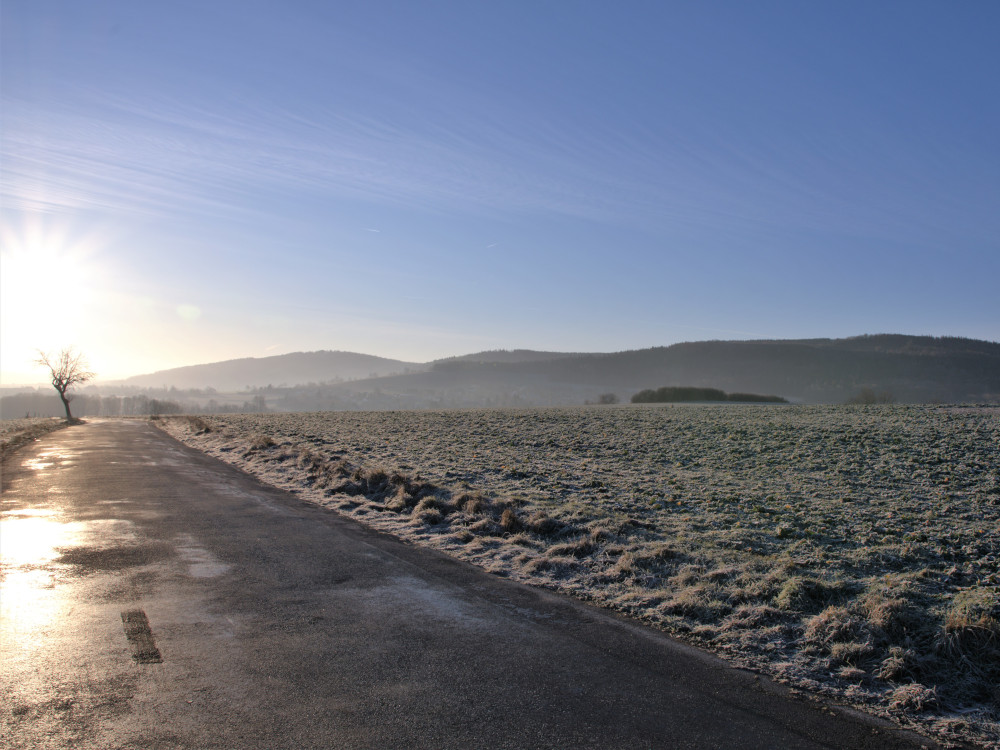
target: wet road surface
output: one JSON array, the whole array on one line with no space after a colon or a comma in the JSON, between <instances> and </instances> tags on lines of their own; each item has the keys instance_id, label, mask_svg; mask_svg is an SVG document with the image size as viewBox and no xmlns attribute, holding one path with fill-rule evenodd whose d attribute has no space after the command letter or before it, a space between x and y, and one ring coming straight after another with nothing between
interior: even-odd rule
<instances>
[{"instance_id":1,"label":"wet road surface","mask_svg":"<svg viewBox=\"0 0 1000 750\"><path fill-rule=\"evenodd\" d=\"M143 421L94 421L50 434L10 455L4 465L0 543L4 571L0 588L0 685L3 746L13 748L800 748L917 748L933 744L861 715L794 698L788 691L621 618L556 595L507 582L434 552L415 548L296 499L178 443Z\"/></svg>"}]
</instances>

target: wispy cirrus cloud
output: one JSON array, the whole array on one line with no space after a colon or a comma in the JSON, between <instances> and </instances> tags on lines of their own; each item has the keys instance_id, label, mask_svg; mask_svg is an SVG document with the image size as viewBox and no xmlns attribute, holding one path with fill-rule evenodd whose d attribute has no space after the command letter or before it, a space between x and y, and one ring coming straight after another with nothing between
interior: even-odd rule
<instances>
[{"instance_id":1,"label":"wispy cirrus cloud","mask_svg":"<svg viewBox=\"0 0 1000 750\"><path fill-rule=\"evenodd\" d=\"M429 134L365 117L332 116L320 121L278 113L254 121L235 111L207 117L205 112L178 102L161 102L146 108L111 102L84 111L63 106L7 102L8 117L2 147L6 176L3 195L10 205L74 209L88 207L156 213L183 209L212 212L243 207L254 193L291 191L435 207L460 205L473 210L532 210L590 214L600 206L592 184L532 160L540 147L516 143L510 133L486 126L472 140L454 132Z\"/></svg>"},{"instance_id":2,"label":"wispy cirrus cloud","mask_svg":"<svg viewBox=\"0 0 1000 750\"><path fill-rule=\"evenodd\" d=\"M215 108L160 96L128 101L94 91L86 108L70 104L9 101L2 150L5 166L4 199L8 206L73 210L90 208L167 215L179 210L211 215L261 211L260 197L275 194L354 199L442 211L546 213L599 220L743 231L764 225L823 225L825 215L864 211L837 198L820 179L811 181L749 149L721 141L695 143L684 133L625 132L553 122L537 113L484 103L454 122L414 115L408 118L335 110L326 105L290 111L240 99ZM820 162L813 176L823 177Z\"/></svg>"},{"instance_id":3,"label":"wispy cirrus cloud","mask_svg":"<svg viewBox=\"0 0 1000 750\"><path fill-rule=\"evenodd\" d=\"M181 212L212 216L247 216L266 211L273 195L318 202L348 199L442 213L551 215L640 227L660 236L692 236L729 244L751 235L840 233L887 240L928 236L984 242L998 222L984 228L985 200L949 189L953 181L937 179L958 153L934 154L918 136L895 129L877 113L858 108L846 88L837 94L807 76L782 82L810 87L809 109L797 103L794 90L777 97L749 77L750 92L729 92L728 99L754 101L746 119L729 118L710 77L701 88L659 71L627 71L639 78L602 89L582 78L570 79L572 110L518 93L518 85L492 89L399 48L379 44L376 30L361 37L338 25L283 17L281 22L314 40L316 53L299 58L297 50L280 50L290 62L280 85L257 87L251 76L222 79L232 87L199 86L200 71L170 70L166 86L141 89L92 83L89 87L52 86L30 99L22 88L4 93L5 124L0 151L5 166L4 205L28 209L102 210L169 216ZM642 89L642 97L608 94L631 83ZM249 19L263 35L267 24ZM828 124L812 110L831 116Z\"/></svg>"}]
</instances>

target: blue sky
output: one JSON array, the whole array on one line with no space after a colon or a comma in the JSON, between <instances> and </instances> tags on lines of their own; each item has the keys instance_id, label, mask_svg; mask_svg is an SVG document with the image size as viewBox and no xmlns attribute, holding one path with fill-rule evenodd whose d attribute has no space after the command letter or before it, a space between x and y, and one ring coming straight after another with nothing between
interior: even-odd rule
<instances>
[{"instance_id":1,"label":"blue sky","mask_svg":"<svg viewBox=\"0 0 1000 750\"><path fill-rule=\"evenodd\" d=\"M3 0L2 15L0 239L2 243L0 367L4 384L42 378L31 362L34 350L78 346L104 379L180 365L305 350L342 349L417 361L492 348L613 351L705 339L835 337L882 332L1000 338L1000 44L1000 4L993 2L451 2L74 2Z\"/></svg>"}]
</instances>

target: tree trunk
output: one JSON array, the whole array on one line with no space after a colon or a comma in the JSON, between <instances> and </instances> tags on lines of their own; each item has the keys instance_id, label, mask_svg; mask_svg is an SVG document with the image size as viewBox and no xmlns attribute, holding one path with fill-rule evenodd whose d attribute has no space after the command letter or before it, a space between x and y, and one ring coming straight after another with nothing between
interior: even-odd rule
<instances>
[{"instance_id":1,"label":"tree trunk","mask_svg":"<svg viewBox=\"0 0 1000 750\"><path fill-rule=\"evenodd\" d=\"M69 399L63 392L59 392L60 398L64 406L66 413L66 417L67 421L72 421L72 417L69 403Z\"/></svg>"}]
</instances>

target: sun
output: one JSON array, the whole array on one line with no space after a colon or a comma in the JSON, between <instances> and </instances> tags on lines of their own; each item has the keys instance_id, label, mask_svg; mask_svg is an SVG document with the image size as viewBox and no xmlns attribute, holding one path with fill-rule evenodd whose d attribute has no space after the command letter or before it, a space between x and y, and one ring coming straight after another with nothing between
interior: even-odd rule
<instances>
[{"instance_id":1,"label":"sun","mask_svg":"<svg viewBox=\"0 0 1000 750\"><path fill-rule=\"evenodd\" d=\"M101 244L96 236L73 232L66 224L56 224L39 217L27 221L19 228L0 226L0 360L5 371L22 370L37 350L60 349L79 340L84 334L92 334L94 329L93 310L104 282L99 255Z\"/></svg>"}]
</instances>

